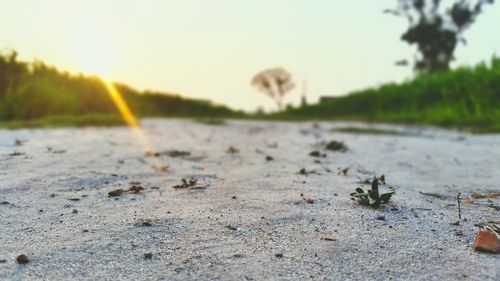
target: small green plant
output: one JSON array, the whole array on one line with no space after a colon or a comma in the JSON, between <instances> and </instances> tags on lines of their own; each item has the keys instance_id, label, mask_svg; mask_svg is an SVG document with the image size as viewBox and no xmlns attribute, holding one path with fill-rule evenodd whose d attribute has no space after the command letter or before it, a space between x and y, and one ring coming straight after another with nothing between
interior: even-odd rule
<instances>
[{"instance_id":1,"label":"small green plant","mask_svg":"<svg viewBox=\"0 0 500 281\"><path fill-rule=\"evenodd\" d=\"M371 190L366 189L366 190L358 187L355 192L350 194L353 200L357 200L360 204L372 206L376 207L383 203L383 204L387 203L395 192L395 190L393 187L389 187L388 191L383 193L379 193L378 185L380 180L375 177L372 182Z\"/></svg>"}]
</instances>

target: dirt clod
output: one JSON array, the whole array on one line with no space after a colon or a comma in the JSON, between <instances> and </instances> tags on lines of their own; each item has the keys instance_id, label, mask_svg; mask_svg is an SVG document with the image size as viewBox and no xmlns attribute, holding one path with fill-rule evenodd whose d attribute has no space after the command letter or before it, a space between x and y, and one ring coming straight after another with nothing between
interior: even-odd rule
<instances>
[{"instance_id":1,"label":"dirt clod","mask_svg":"<svg viewBox=\"0 0 500 281\"><path fill-rule=\"evenodd\" d=\"M29 261L28 257L24 254L20 254L22 255L19 255L16 259L19 264L27 264Z\"/></svg>"},{"instance_id":2,"label":"dirt clod","mask_svg":"<svg viewBox=\"0 0 500 281\"><path fill-rule=\"evenodd\" d=\"M344 143L344 142L333 140L326 145L325 149L333 151L345 152L347 151L347 147Z\"/></svg>"}]
</instances>

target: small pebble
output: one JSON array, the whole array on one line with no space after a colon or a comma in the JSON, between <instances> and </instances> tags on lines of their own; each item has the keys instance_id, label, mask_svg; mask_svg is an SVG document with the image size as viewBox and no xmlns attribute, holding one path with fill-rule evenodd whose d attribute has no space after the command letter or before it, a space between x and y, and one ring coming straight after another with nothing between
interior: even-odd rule
<instances>
[{"instance_id":1,"label":"small pebble","mask_svg":"<svg viewBox=\"0 0 500 281\"><path fill-rule=\"evenodd\" d=\"M23 254L20 255L16 258L18 259L16 259L19 264L25 264L29 262L29 260L27 256Z\"/></svg>"},{"instance_id":2,"label":"small pebble","mask_svg":"<svg viewBox=\"0 0 500 281\"><path fill-rule=\"evenodd\" d=\"M144 259L150 259L148 260L152 259L152 253L150 252L148 253L144 253Z\"/></svg>"}]
</instances>

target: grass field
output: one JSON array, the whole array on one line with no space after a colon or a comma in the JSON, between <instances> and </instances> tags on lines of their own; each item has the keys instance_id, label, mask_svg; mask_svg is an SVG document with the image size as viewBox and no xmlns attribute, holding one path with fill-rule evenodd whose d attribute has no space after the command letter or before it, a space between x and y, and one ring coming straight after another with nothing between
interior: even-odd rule
<instances>
[{"instance_id":1,"label":"grass field","mask_svg":"<svg viewBox=\"0 0 500 281\"><path fill-rule=\"evenodd\" d=\"M474 67L463 67L450 71L420 74L415 78L399 84L389 84L352 93L348 95L335 98L329 101L293 109L275 114L273 118L292 119L312 119L355 120L398 123L425 124L466 129L478 132L500 131L500 59L493 57L489 63L480 64Z\"/></svg>"},{"instance_id":2,"label":"grass field","mask_svg":"<svg viewBox=\"0 0 500 281\"><path fill-rule=\"evenodd\" d=\"M489 63L483 63L473 67L461 67L455 70L431 73L421 73L414 78L401 83L392 83L351 93L347 95L334 98L328 101L296 108L289 108L278 113L253 115L233 110L225 106L213 104L209 101L185 98L175 94L147 91L141 92L123 84L114 84L137 117L170 117L191 118L204 123L218 123L225 118L243 118L281 120L355 120L360 121L431 125L464 129L479 133L488 132L500 132L500 58L492 58ZM123 123L103 81L96 76L72 75L40 62L29 63L17 61L15 53L0 55L0 126L10 128L50 126L80 126L89 125L100 126L119 125Z\"/></svg>"}]
</instances>

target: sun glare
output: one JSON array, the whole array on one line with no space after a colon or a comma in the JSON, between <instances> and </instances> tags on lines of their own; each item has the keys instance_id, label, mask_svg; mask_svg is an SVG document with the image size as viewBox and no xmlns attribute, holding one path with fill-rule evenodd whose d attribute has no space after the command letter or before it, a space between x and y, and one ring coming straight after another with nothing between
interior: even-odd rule
<instances>
[{"instance_id":1,"label":"sun glare","mask_svg":"<svg viewBox=\"0 0 500 281\"><path fill-rule=\"evenodd\" d=\"M81 70L82 71L89 74L93 74L101 76L105 76L109 75L110 68L112 64L113 56L113 50L110 38L105 32L105 31L90 24L87 24L76 27L72 33L72 39L74 54L76 62Z\"/></svg>"},{"instance_id":2,"label":"sun glare","mask_svg":"<svg viewBox=\"0 0 500 281\"><path fill-rule=\"evenodd\" d=\"M111 98L118 110L122 118L131 129L133 133L138 140L145 151L152 151L151 147L147 138L140 128L139 123L137 119L134 115L130 109L128 105L120 93L116 88L112 82L103 79L104 83Z\"/></svg>"}]
</instances>

